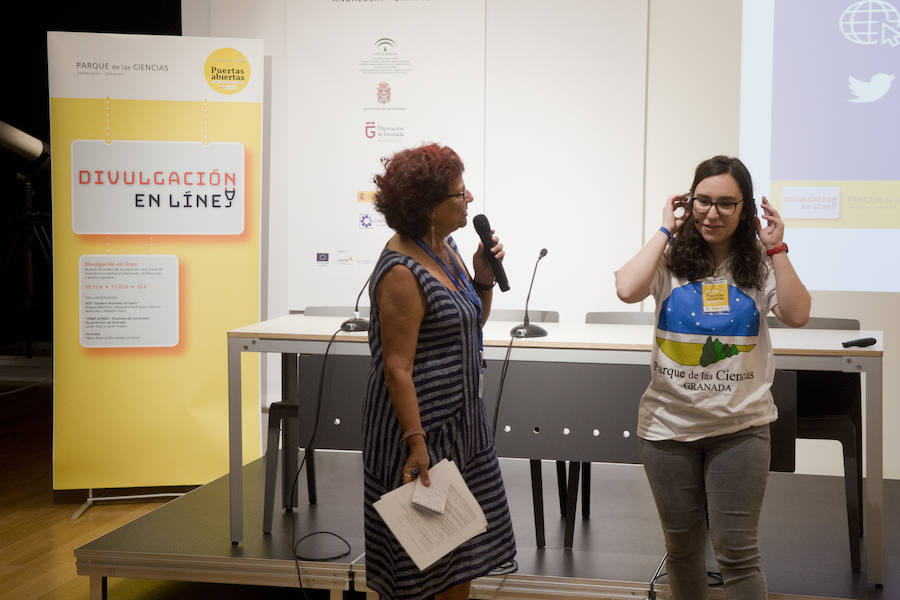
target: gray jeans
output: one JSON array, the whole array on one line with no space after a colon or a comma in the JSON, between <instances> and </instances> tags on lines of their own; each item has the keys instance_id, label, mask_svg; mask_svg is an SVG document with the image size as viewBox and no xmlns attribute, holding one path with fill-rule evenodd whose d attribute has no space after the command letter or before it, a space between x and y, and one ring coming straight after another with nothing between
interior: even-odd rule
<instances>
[{"instance_id":1,"label":"gray jeans","mask_svg":"<svg viewBox=\"0 0 900 600\"><path fill-rule=\"evenodd\" d=\"M768 424L725 435L689 442L639 440L639 450L655 500L666 540L668 582L677 600L701 600L707 598L707 571L705 561L707 530L710 534L729 600L758 600L767 598L767 588L758 545L758 522L767 481L770 456L770 434Z\"/></svg>"}]
</instances>

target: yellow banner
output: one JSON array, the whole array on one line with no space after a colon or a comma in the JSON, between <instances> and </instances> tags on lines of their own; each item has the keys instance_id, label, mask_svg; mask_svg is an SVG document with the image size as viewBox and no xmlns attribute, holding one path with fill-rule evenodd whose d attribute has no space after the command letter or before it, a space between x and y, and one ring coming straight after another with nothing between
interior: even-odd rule
<instances>
[{"instance_id":1,"label":"yellow banner","mask_svg":"<svg viewBox=\"0 0 900 600\"><path fill-rule=\"evenodd\" d=\"M261 103L255 102L178 101L55 98L51 100L54 264L54 489L203 484L228 471L226 331L259 320ZM243 457L248 461L259 457L259 358L255 353L243 357ZM219 173L220 195L202 162L227 165ZM174 154L181 168L169 167ZM179 151L197 160L180 159ZM218 217L231 209L228 219Z\"/></svg>"}]
</instances>

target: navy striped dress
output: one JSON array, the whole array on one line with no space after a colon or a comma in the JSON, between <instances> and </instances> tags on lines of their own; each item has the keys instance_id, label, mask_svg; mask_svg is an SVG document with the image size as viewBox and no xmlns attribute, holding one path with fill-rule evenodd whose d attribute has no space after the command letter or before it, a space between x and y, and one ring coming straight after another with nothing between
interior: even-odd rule
<instances>
[{"instance_id":1,"label":"navy striped dress","mask_svg":"<svg viewBox=\"0 0 900 600\"><path fill-rule=\"evenodd\" d=\"M480 325L477 308L461 292L449 290L424 267L409 256L385 249L376 264L370 285L371 307L369 341L372 358L364 405L363 426L365 558L367 586L389 600L414 600L427 598L457 584L481 576L515 556L515 544L505 491L483 400L479 395L479 380L482 370L478 339ZM444 458L452 459L486 515L487 531L471 539L422 572L417 568L372 506L383 494L401 486L401 470L408 456L407 444L400 443L402 432L391 403L385 379L381 341L381 327L375 292L382 277L395 265L402 265L412 271L424 291L426 310L419 332L413 371L422 425L426 432L429 456L432 466ZM456 251L452 238L447 238L451 247Z\"/></svg>"}]
</instances>

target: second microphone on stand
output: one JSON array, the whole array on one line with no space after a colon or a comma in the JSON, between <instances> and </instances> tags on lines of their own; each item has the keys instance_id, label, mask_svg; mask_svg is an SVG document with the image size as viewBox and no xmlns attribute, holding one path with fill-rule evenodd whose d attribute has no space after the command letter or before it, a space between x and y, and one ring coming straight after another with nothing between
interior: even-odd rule
<instances>
[{"instance_id":1,"label":"second microphone on stand","mask_svg":"<svg viewBox=\"0 0 900 600\"><path fill-rule=\"evenodd\" d=\"M543 337L547 335L547 331L542 327L538 325L530 323L528 311L529 302L538 264L547 254L547 248L542 248L535 265L526 300L523 323L512 328L510 332L510 336L521 338Z\"/></svg>"},{"instance_id":2,"label":"second microphone on stand","mask_svg":"<svg viewBox=\"0 0 900 600\"><path fill-rule=\"evenodd\" d=\"M344 321L341 325L341 331L368 331L369 327L369 320L360 317L359 306L360 300L362 295L369 283L372 277L372 273L371 272L360 290L354 308L354 316Z\"/></svg>"}]
</instances>

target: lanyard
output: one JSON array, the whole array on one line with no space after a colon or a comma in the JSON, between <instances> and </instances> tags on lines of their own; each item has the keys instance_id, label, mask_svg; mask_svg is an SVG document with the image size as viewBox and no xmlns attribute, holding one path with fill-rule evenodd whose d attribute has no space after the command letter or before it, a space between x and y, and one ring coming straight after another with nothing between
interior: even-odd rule
<instances>
[{"instance_id":1,"label":"lanyard","mask_svg":"<svg viewBox=\"0 0 900 600\"><path fill-rule=\"evenodd\" d=\"M474 305L478 313L478 327L479 349L483 349L483 334L481 326L482 314L482 305L480 297L474 289L468 277L460 271L460 268L456 260L454 260L451 253L451 262L453 263L455 273L443 262L421 238L413 238L416 243L439 265L444 272L454 283L462 294Z\"/></svg>"}]
</instances>

